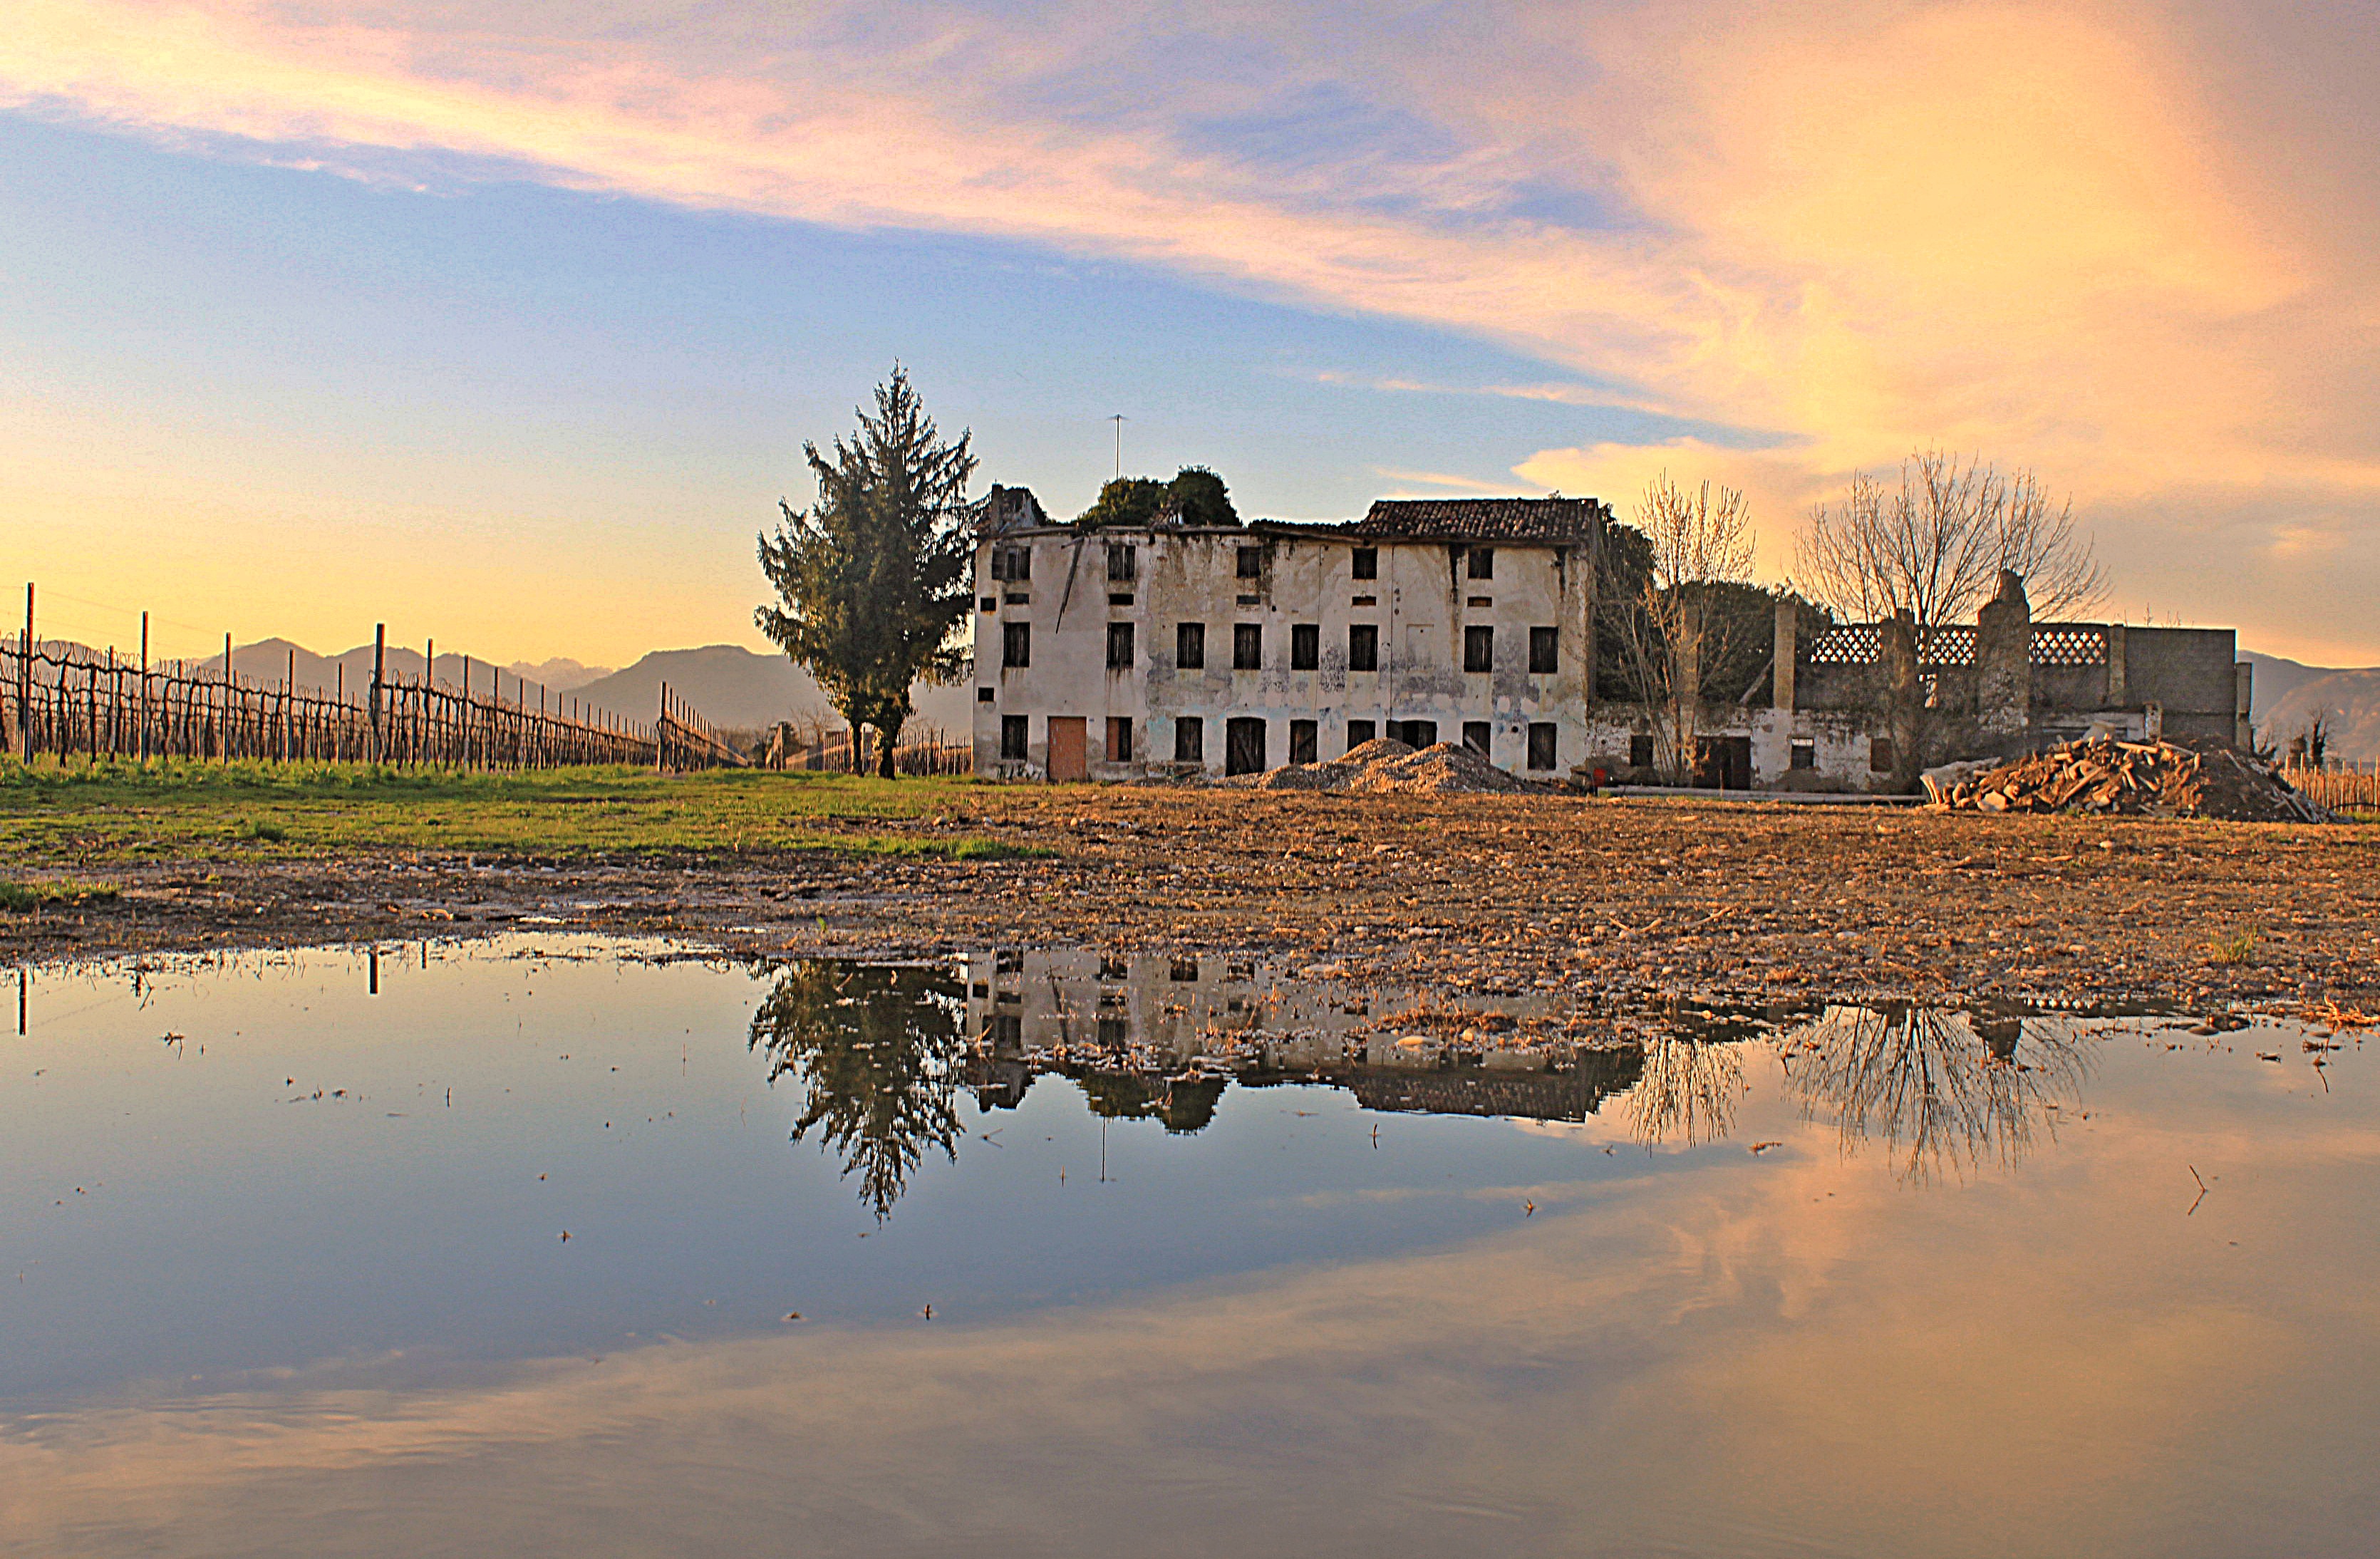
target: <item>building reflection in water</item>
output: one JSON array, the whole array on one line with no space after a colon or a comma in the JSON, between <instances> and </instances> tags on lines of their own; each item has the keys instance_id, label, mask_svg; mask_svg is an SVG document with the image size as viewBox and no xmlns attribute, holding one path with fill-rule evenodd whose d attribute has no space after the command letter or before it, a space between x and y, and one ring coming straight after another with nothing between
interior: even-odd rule
<instances>
[{"instance_id":1,"label":"building reflection in water","mask_svg":"<svg viewBox=\"0 0 2380 1559\"><path fill-rule=\"evenodd\" d=\"M880 1221L889 1215L926 1153L937 1149L951 1159L963 1129L956 1096L966 1052L961 986L945 971L934 968L871 966L832 961L808 961L785 967L751 1020L749 1044L769 1060L769 1082L797 1078L807 1091L791 1135L798 1142L816 1130L822 1146L842 1155L844 1178L858 1175L860 1197Z\"/></svg>"},{"instance_id":2,"label":"building reflection in water","mask_svg":"<svg viewBox=\"0 0 2380 1559\"><path fill-rule=\"evenodd\" d=\"M1677 1008L1637 1046L1580 1046L1514 1028L1531 1013L1530 997L1416 997L1349 985L1326 966L1284 970L1243 957L1052 950L970 954L948 970L814 961L787 965L751 1021L750 1045L769 1058L770 1081L797 1080L806 1092L791 1134L834 1151L879 1220L887 1217L928 1154L956 1157L962 1086L984 1111L1016 1107L1042 1074L1070 1078L1099 1118L1153 1120L1175 1134L1203 1130L1230 1087L1319 1082L1348 1089L1366 1108L1583 1121L1618 1094L1632 1135L1646 1145L1694 1145L1729 1138L1748 1091L1747 1058L1772 1051L1805 1120L1832 1122L1847 1153L1879 1142L1904 1181L2014 1165L2077 1099L2086 1068L2079 1030L2070 1019L2028 1017L2018 1007L1930 1008L1909 1002L1730 1013Z\"/></svg>"}]
</instances>

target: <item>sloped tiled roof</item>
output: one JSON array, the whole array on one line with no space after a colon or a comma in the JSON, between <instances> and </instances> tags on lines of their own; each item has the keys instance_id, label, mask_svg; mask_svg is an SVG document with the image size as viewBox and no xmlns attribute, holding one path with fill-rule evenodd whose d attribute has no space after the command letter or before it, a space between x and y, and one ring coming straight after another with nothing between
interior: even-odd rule
<instances>
[{"instance_id":1,"label":"sloped tiled roof","mask_svg":"<svg viewBox=\"0 0 2380 1559\"><path fill-rule=\"evenodd\" d=\"M1376 500L1365 518L1347 528L1354 535L1451 541L1584 543L1593 538L1602 507L1594 498L1548 498Z\"/></svg>"}]
</instances>

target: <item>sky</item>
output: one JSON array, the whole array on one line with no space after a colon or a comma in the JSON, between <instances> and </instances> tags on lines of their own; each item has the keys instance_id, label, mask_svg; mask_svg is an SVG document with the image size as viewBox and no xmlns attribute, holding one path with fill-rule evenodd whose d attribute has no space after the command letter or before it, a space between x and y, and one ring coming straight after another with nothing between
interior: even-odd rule
<instances>
[{"instance_id":1,"label":"sky","mask_svg":"<svg viewBox=\"0 0 2380 1559\"><path fill-rule=\"evenodd\" d=\"M616 666L650 648L759 639L754 535L809 494L801 445L832 439L896 360L946 430L971 429L984 483L1023 484L1071 515L1116 468L1148 474L1208 464L1251 516L1349 518L1387 494L1593 493L1625 515L1658 471L1750 493L1764 579L1786 578L1810 507L1924 445L1981 453L2069 495L2113 574L2110 617L2240 627L2244 646L2319 664L2380 664L2380 54L2367 10L2349 4L1492 4L820 3L570 0L13 0L0 40L0 555L38 586L42 633L130 646L146 608L161 656L280 634L327 652L389 632L502 661L564 656Z\"/></svg>"}]
</instances>

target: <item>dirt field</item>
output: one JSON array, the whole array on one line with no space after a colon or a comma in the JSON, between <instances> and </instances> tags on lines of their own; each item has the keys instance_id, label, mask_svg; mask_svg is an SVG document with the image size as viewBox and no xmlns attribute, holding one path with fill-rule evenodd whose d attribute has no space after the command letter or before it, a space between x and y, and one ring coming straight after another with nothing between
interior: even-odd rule
<instances>
[{"instance_id":1,"label":"dirt field","mask_svg":"<svg viewBox=\"0 0 2380 1559\"><path fill-rule=\"evenodd\" d=\"M1340 966L1347 976L1475 991L1543 990L1591 1010L1685 996L1760 1002L1834 996L2172 1001L2192 1011L2235 1007L2380 1009L2380 828L1973 816L1896 809L1528 796L1415 797L1116 788L1011 787L916 781L883 816L806 816L813 833L848 832L869 852L753 847L533 856L343 844L308 851L119 852L102 870L117 897L0 916L10 958L474 934L527 925L687 934L738 952L905 955L1042 944L1250 950ZM78 869L52 845L0 860L18 877ZM994 858L955 859L941 846L955 839L997 841Z\"/></svg>"}]
</instances>

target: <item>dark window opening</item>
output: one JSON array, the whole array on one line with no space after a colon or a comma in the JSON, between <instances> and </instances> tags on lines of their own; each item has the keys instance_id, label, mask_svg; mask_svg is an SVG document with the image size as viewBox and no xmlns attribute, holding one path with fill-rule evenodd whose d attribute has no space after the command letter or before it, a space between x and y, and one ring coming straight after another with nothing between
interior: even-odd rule
<instances>
[{"instance_id":1,"label":"dark window opening","mask_svg":"<svg viewBox=\"0 0 2380 1559\"><path fill-rule=\"evenodd\" d=\"M1175 982L1196 982L1199 977L1199 962L1196 956L1172 958L1169 973L1170 980Z\"/></svg>"},{"instance_id":2,"label":"dark window opening","mask_svg":"<svg viewBox=\"0 0 2380 1559\"><path fill-rule=\"evenodd\" d=\"M1870 769L1876 773L1888 773L1893 770L1896 754L1892 739L1888 737L1875 737L1871 739Z\"/></svg>"},{"instance_id":3,"label":"dark window opening","mask_svg":"<svg viewBox=\"0 0 2380 1559\"><path fill-rule=\"evenodd\" d=\"M990 704L996 701L995 689L987 686L978 688L977 693L978 703Z\"/></svg>"},{"instance_id":4,"label":"dark window opening","mask_svg":"<svg viewBox=\"0 0 2380 1559\"><path fill-rule=\"evenodd\" d=\"M1113 1049L1125 1047L1129 1044L1130 1026L1128 1019L1101 1017L1097 1020L1097 1041L1101 1047Z\"/></svg>"},{"instance_id":5,"label":"dark window opening","mask_svg":"<svg viewBox=\"0 0 2380 1559\"><path fill-rule=\"evenodd\" d=\"M1376 739L1377 726L1374 721L1366 719L1357 720L1352 719L1347 722L1346 731L1348 747L1352 750Z\"/></svg>"},{"instance_id":6,"label":"dark window opening","mask_svg":"<svg viewBox=\"0 0 2380 1559\"><path fill-rule=\"evenodd\" d=\"M1099 978L1103 980L1123 981L1129 978L1129 962L1126 956L1119 954L1101 954L1099 961Z\"/></svg>"},{"instance_id":7,"label":"dark window opening","mask_svg":"<svg viewBox=\"0 0 2380 1559\"><path fill-rule=\"evenodd\" d=\"M1390 721L1390 733L1391 737L1415 748L1423 748L1435 745L1438 740L1436 721L1425 720Z\"/></svg>"},{"instance_id":8,"label":"dark window opening","mask_svg":"<svg viewBox=\"0 0 2380 1559\"><path fill-rule=\"evenodd\" d=\"M1314 624L1293 624L1291 629L1291 669L1294 671L1312 671L1318 669L1319 643L1319 627Z\"/></svg>"},{"instance_id":9,"label":"dark window opening","mask_svg":"<svg viewBox=\"0 0 2380 1559\"><path fill-rule=\"evenodd\" d=\"M1021 949L995 950L995 973L1021 973L1024 965L1024 956ZM1002 999L1014 1001L1017 998L1014 993L1002 993Z\"/></svg>"},{"instance_id":10,"label":"dark window opening","mask_svg":"<svg viewBox=\"0 0 2380 1559\"><path fill-rule=\"evenodd\" d=\"M1111 543L1107 549L1107 577L1111 582L1129 582L1136 578L1136 549L1131 546Z\"/></svg>"},{"instance_id":11,"label":"dark window opening","mask_svg":"<svg viewBox=\"0 0 2380 1559\"><path fill-rule=\"evenodd\" d=\"M1369 580L1378 578L1378 551L1376 548L1364 547L1353 549L1352 557L1352 576L1356 579Z\"/></svg>"},{"instance_id":12,"label":"dark window opening","mask_svg":"<svg viewBox=\"0 0 2380 1559\"><path fill-rule=\"evenodd\" d=\"M1030 549L1026 547L1002 547L994 550L992 561L992 578L1004 581L1025 581L1029 579Z\"/></svg>"},{"instance_id":13,"label":"dark window opening","mask_svg":"<svg viewBox=\"0 0 2380 1559\"><path fill-rule=\"evenodd\" d=\"M1109 604L1112 607L1123 606L1128 607L1135 603L1135 595L1130 592L1111 592L1108 598Z\"/></svg>"},{"instance_id":14,"label":"dark window opening","mask_svg":"<svg viewBox=\"0 0 2380 1559\"><path fill-rule=\"evenodd\" d=\"M1293 764L1310 765L1318 762L1318 723L1311 719L1293 719L1290 722L1288 761Z\"/></svg>"},{"instance_id":15,"label":"dark window opening","mask_svg":"<svg viewBox=\"0 0 2380 1559\"><path fill-rule=\"evenodd\" d=\"M1233 626L1233 670L1238 671L1260 670L1262 663L1262 632L1260 624L1244 623Z\"/></svg>"},{"instance_id":16,"label":"dark window opening","mask_svg":"<svg viewBox=\"0 0 2380 1559\"><path fill-rule=\"evenodd\" d=\"M1262 564L1262 550L1255 547L1242 547L1237 549L1236 577L1243 579L1256 579L1261 577Z\"/></svg>"},{"instance_id":17,"label":"dark window opening","mask_svg":"<svg viewBox=\"0 0 2380 1559\"><path fill-rule=\"evenodd\" d=\"M1635 732L1631 735L1629 762L1633 768L1650 768L1655 763L1655 741L1651 732Z\"/></svg>"},{"instance_id":18,"label":"dark window opening","mask_svg":"<svg viewBox=\"0 0 2380 1559\"><path fill-rule=\"evenodd\" d=\"M1790 750L1790 767L1798 770L1813 770L1816 767L1815 742L1792 742Z\"/></svg>"},{"instance_id":19,"label":"dark window opening","mask_svg":"<svg viewBox=\"0 0 2380 1559\"><path fill-rule=\"evenodd\" d=\"M1180 717L1174 722L1175 745L1174 761L1180 763L1203 763L1203 720L1197 717Z\"/></svg>"},{"instance_id":20,"label":"dark window opening","mask_svg":"<svg viewBox=\"0 0 2380 1559\"><path fill-rule=\"evenodd\" d=\"M1135 625L1130 622L1111 622L1107 628L1107 667L1111 670L1128 670L1134 665L1135 645Z\"/></svg>"},{"instance_id":21,"label":"dark window opening","mask_svg":"<svg viewBox=\"0 0 2380 1559\"><path fill-rule=\"evenodd\" d=\"M1226 775L1263 772L1267 767L1267 723L1262 718L1234 717L1227 720L1225 767Z\"/></svg>"},{"instance_id":22,"label":"dark window opening","mask_svg":"<svg viewBox=\"0 0 2380 1559\"><path fill-rule=\"evenodd\" d=\"M1176 667L1181 670L1197 670L1205 667L1205 624L1197 622L1184 622L1177 625L1177 642Z\"/></svg>"},{"instance_id":23,"label":"dark window opening","mask_svg":"<svg viewBox=\"0 0 2380 1559\"><path fill-rule=\"evenodd\" d=\"M1465 721L1463 725L1463 745L1484 757L1489 755L1491 739L1490 723L1486 721Z\"/></svg>"},{"instance_id":24,"label":"dark window opening","mask_svg":"<svg viewBox=\"0 0 2380 1559\"><path fill-rule=\"evenodd\" d=\"M998 608L1000 602L996 597L987 596L979 598L979 610L986 612L995 611Z\"/></svg>"},{"instance_id":25,"label":"dark window opening","mask_svg":"<svg viewBox=\"0 0 2380 1559\"><path fill-rule=\"evenodd\" d=\"M1349 630L1348 666L1350 671L1378 671L1379 634L1378 624L1353 624Z\"/></svg>"},{"instance_id":26,"label":"dark window opening","mask_svg":"<svg viewBox=\"0 0 2380 1559\"><path fill-rule=\"evenodd\" d=\"M1463 629L1463 668L1466 672L1487 672L1493 671L1493 650L1494 630L1491 626L1471 625Z\"/></svg>"},{"instance_id":27,"label":"dark window opening","mask_svg":"<svg viewBox=\"0 0 2380 1559\"><path fill-rule=\"evenodd\" d=\"M1030 664L1030 628L1028 623L1012 622L1002 624L1002 666L1008 669L1027 668Z\"/></svg>"},{"instance_id":28,"label":"dark window opening","mask_svg":"<svg viewBox=\"0 0 2380 1559\"><path fill-rule=\"evenodd\" d=\"M1022 1019L1020 1014L998 1013L991 1016L988 1024L994 1045L1002 1049L1014 1049L1022 1045Z\"/></svg>"},{"instance_id":29,"label":"dark window opening","mask_svg":"<svg viewBox=\"0 0 2380 1559\"><path fill-rule=\"evenodd\" d=\"M1558 672L1560 666L1560 633L1557 627L1532 627L1529 631L1529 670L1534 674L1549 674Z\"/></svg>"},{"instance_id":30,"label":"dark window opening","mask_svg":"<svg viewBox=\"0 0 2380 1559\"><path fill-rule=\"evenodd\" d=\"M1468 577L1473 580L1488 580L1494 577L1494 548L1474 547L1467 553Z\"/></svg>"},{"instance_id":31,"label":"dark window opening","mask_svg":"<svg viewBox=\"0 0 2380 1559\"><path fill-rule=\"evenodd\" d=\"M1001 725L1001 755L1003 760L1023 761L1026 759L1029 738L1029 722L1026 716L1002 716Z\"/></svg>"},{"instance_id":32,"label":"dark window opening","mask_svg":"<svg viewBox=\"0 0 2380 1559\"><path fill-rule=\"evenodd\" d=\"M1527 728L1527 745L1526 767L1532 770L1551 770L1557 767L1557 726L1552 722L1531 722Z\"/></svg>"},{"instance_id":33,"label":"dark window opening","mask_svg":"<svg viewBox=\"0 0 2380 1559\"><path fill-rule=\"evenodd\" d=\"M1127 717L1111 717L1108 721L1107 761L1113 763L1130 763L1133 758L1133 720Z\"/></svg>"}]
</instances>

